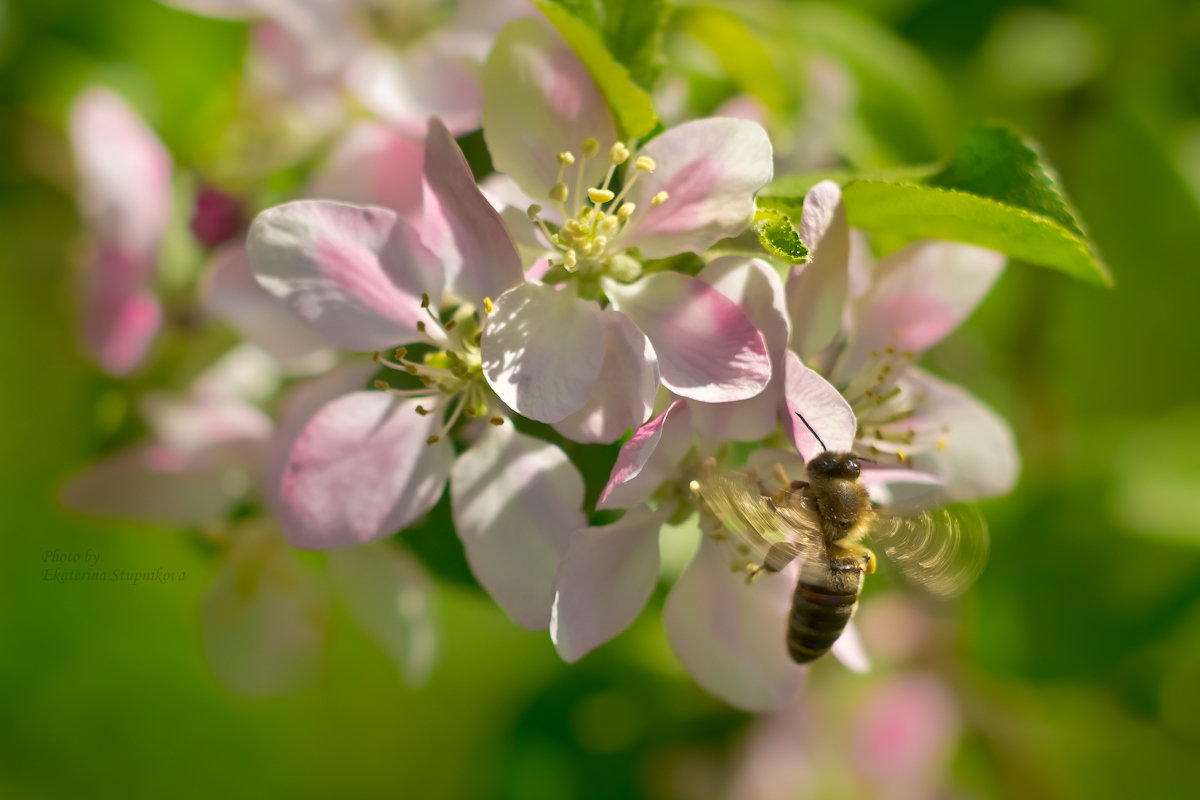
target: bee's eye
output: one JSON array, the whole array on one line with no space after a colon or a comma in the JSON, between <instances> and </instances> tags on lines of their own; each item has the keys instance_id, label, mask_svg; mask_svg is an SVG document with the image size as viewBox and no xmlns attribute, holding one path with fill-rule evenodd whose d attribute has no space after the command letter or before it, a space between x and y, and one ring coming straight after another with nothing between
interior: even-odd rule
<instances>
[{"instance_id":1,"label":"bee's eye","mask_svg":"<svg viewBox=\"0 0 1200 800\"><path fill-rule=\"evenodd\" d=\"M848 474L854 478L859 478L861 474L861 468L857 460L853 458L847 458L845 465L845 469Z\"/></svg>"}]
</instances>

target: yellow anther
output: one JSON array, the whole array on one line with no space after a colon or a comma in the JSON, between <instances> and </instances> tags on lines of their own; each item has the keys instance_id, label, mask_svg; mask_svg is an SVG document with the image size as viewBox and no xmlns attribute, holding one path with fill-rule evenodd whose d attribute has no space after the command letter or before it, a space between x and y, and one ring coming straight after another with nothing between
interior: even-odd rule
<instances>
[{"instance_id":1,"label":"yellow anther","mask_svg":"<svg viewBox=\"0 0 1200 800\"><path fill-rule=\"evenodd\" d=\"M564 265L569 269L573 269L577 264L577 255L575 249L568 249L564 255Z\"/></svg>"},{"instance_id":2,"label":"yellow anther","mask_svg":"<svg viewBox=\"0 0 1200 800\"><path fill-rule=\"evenodd\" d=\"M948 444L947 439L943 436L936 439L936 446L939 452L943 452L947 450Z\"/></svg>"},{"instance_id":3,"label":"yellow anther","mask_svg":"<svg viewBox=\"0 0 1200 800\"><path fill-rule=\"evenodd\" d=\"M448 332L456 327L457 321L451 318L444 326L444 330Z\"/></svg>"},{"instance_id":4,"label":"yellow anther","mask_svg":"<svg viewBox=\"0 0 1200 800\"><path fill-rule=\"evenodd\" d=\"M649 156L642 155L637 158L635 162L635 167L640 171L650 173L654 171L656 167L656 162Z\"/></svg>"},{"instance_id":5,"label":"yellow anther","mask_svg":"<svg viewBox=\"0 0 1200 800\"><path fill-rule=\"evenodd\" d=\"M617 219L622 224L628 221L636 209L636 204L627 202L621 205L617 212Z\"/></svg>"},{"instance_id":6,"label":"yellow anther","mask_svg":"<svg viewBox=\"0 0 1200 800\"><path fill-rule=\"evenodd\" d=\"M566 224L565 228L571 235L578 236L582 234L586 234L586 228L576 219L571 219Z\"/></svg>"},{"instance_id":7,"label":"yellow anther","mask_svg":"<svg viewBox=\"0 0 1200 800\"><path fill-rule=\"evenodd\" d=\"M606 189L590 188L587 190L589 198L593 203L602 204L611 201L615 196L614 192Z\"/></svg>"},{"instance_id":8,"label":"yellow anther","mask_svg":"<svg viewBox=\"0 0 1200 800\"><path fill-rule=\"evenodd\" d=\"M407 349L404 347L397 347L394 352L395 359L404 359L407 354Z\"/></svg>"},{"instance_id":9,"label":"yellow anther","mask_svg":"<svg viewBox=\"0 0 1200 800\"><path fill-rule=\"evenodd\" d=\"M503 424L504 420L502 417L494 416L489 420L492 425L499 426Z\"/></svg>"},{"instance_id":10,"label":"yellow anther","mask_svg":"<svg viewBox=\"0 0 1200 800\"><path fill-rule=\"evenodd\" d=\"M422 293L421 300L421 308L429 308L431 303L429 295L426 293Z\"/></svg>"},{"instance_id":11,"label":"yellow anther","mask_svg":"<svg viewBox=\"0 0 1200 800\"><path fill-rule=\"evenodd\" d=\"M424 321L417 321L417 328L418 332L422 333L426 333L426 326Z\"/></svg>"},{"instance_id":12,"label":"yellow anther","mask_svg":"<svg viewBox=\"0 0 1200 800\"><path fill-rule=\"evenodd\" d=\"M554 244L569 247L573 245L576 238L569 229L564 228L550 238Z\"/></svg>"},{"instance_id":13,"label":"yellow anther","mask_svg":"<svg viewBox=\"0 0 1200 800\"><path fill-rule=\"evenodd\" d=\"M612 215L606 215L601 221L598 226L598 230L605 234L612 234L617 228L619 223L617 218Z\"/></svg>"},{"instance_id":14,"label":"yellow anther","mask_svg":"<svg viewBox=\"0 0 1200 800\"><path fill-rule=\"evenodd\" d=\"M531 221L536 220L542 209L540 205L535 203L530 205L527 210L527 215Z\"/></svg>"},{"instance_id":15,"label":"yellow anther","mask_svg":"<svg viewBox=\"0 0 1200 800\"><path fill-rule=\"evenodd\" d=\"M564 203L568 196L569 191L567 185L563 182L560 181L550 188L549 197L554 203Z\"/></svg>"},{"instance_id":16,"label":"yellow anther","mask_svg":"<svg viewBox=\"0 0 1200 800\"><path fill-rule=\"evenodd\" d=\"M420 405L415 408L416 413L421 416L426 416L431 412Z\"/></svg>"},{"instance_id":17,"label":"yellow anther","mask_svg":"<svg viewBox=\"0 0 1200 800\"><path fill-rule=\"evenodd\" d=\"M599 142L594 138L588 138L581 144L581 151L583 158L588 159L595 157L599 153L600 147Z\"/></svg>"},{"instance_id":18,"label":"yellow anther","mask_svg":"<svg viewBox=\"0 0 1200 800\"><path fill-rule=\"evenodd\" d=\"M597 235L593 240L591 244L597 254L602 253L605 249L607 245L607 238L603 235Z\"/></svg>"},{"instance_id":19,"label":"yellow anther","mask_svg":"<svg viewBox=\"0 0 1200 800\"><path fill-rule=\"evenodd\" d=\"M572 165L575 161L575 155L569 151L559 152L557 156L557 161L560 166L567 166Z\"/></svg>"},{"instance_id":20,"label":"yellow anther","mask_svg":"<svg viewBox=\"0 0 1200 800\"><path fill-rule=\"evenodd\" d=\"M483 302L485 313L489 314L493 312L494 306L492 300L488 297L484 297Z\"/></svg>"},{"instance_id":21,"label":"yellow anther","mask_svg":"<svg viewBox=\"0 0 1200 800\"><path fill-rule=\"evenodd\" d=\"M373 387L378 390L385 391L390 388L390 385L386 382L382 380L374 380L373 383Z\"/></svg>"},{"instance_id":22,"label":"yellow anther","mask_svg":"<svg viewBox=\"0 0 1200 800\"><path fill-rule=\"evenodd\" d=\"M426 441L427 445L431 445L435 444L440 441L440 436L436 435L430 435Z\"/></svg>"},{"instance_id":23,"label":"yellow anther","mask_svg":"<svg viewBox=\"0 0 1200 800\"><path fill-rule=\"evenodd\" d=\"M665 191L661 191L655 194L651 200L652 207L656 207L660 206L669 199L669 194Z\"/></svg>"},{"instance_id":24,"label":"yellow anther","mask_svg":"<svg viewBox=\"0 0 1200 800\"><path fill-rule=\"evenodd\" d=\"M609 158L611 164L615 165L619 165L625 162L629 158L630 153L627 147L621 141L613 144L610 149Z\"/></svg>"}]
</instances>

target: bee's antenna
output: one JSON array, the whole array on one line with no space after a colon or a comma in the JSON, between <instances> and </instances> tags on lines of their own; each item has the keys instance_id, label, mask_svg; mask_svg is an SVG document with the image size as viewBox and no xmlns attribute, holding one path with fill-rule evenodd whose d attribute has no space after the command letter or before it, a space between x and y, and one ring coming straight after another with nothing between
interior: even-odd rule
<instances>
[{"instance_id":1,"label":"bee's antenna","mask_svg":"<svg viewBox=\"0 0 1200 800\"><path fill-rule=\"evenodd\" d=\"M795 415L800 419L821 445L824 450L828 450L821 438L798 410Z\"/></svg>"}]
</instances>

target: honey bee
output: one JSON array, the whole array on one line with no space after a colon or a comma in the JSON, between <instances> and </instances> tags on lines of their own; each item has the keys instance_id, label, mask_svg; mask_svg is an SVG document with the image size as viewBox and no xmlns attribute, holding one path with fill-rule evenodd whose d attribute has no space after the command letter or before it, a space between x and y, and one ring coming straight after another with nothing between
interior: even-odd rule
<instances>
[{"instance_id":1,"label":"honey bee","mask_svg":"<svg viewBox=\"0 0 1200 800\"><path fill-rule=\"evenodd\" d=\"M873 504L862 482L860 459L851 453L825 450L806 462L807 481L790 481L778 465L775 470L784 486L772 494L752 474L717 471L714 460L706 462L700 480L691 482L693 490L734 540L730 540L749 582L764 571L778 573L799 557L801 564L788 622L786 640L790 657L799 664L809 663L827 652L839 638L855 611L865 575L875 572L876 557L859 542L868 535L909 579L936 595L953 596L965 590L980 573L987 551L987 527L982 515L974 507L946 507L905 515L893 513Z\"/></svg>"}]
</instances>

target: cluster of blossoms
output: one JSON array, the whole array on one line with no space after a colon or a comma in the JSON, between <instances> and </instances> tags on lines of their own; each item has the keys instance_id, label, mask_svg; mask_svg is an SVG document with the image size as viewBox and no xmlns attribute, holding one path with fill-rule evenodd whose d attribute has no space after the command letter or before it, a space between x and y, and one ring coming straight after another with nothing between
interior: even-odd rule
<instances>
[{"instance_id":1,"label":"cluster of blossoms","mask_svg":"<svg viewBox=\"0 0 1200 800\"><path fill-rule=\"evenodd\" d=\"M349 125L300 199L261 211L242 237L219 236L201 287L204 308L247 340L180 394L148 396L143 408L155 441L104 460L67 484L66 502L85 511L199 527L224 545L226 555L205 610L206 643L218 675L249 694L283 691L312 680L328 614L322 584L307 576L288 547L330 551L331 571L355 615L414 676L427 671L433 652L427 580L412 557L386 539L425 518L448 487L453 524L475 578L516 624L549 631L560 656L571 662L621 632L640 614L661 577L660 542L701 509L687 487L706 459L737 468L732 442L761 443L751 461L797 474L821 446L796 415L801 413L827 446L870 458L862 477L879 499L927 503L1006 493L1016 478L1016 455L1007 425L968 394L914 366L921 353L953 330L985 295L1004 265L999 253L943 242L916 242L872 262L866 240L848 227L837 184L820 182L806 196L798 231L812 254L807 264L787 266L745 244L758 193L773 177L773 149L764 128L748 119L710 118L684 122L644 141L625 141L593 77L552 27L519 11L478 49L484 17L437 31L406 49L377 43L360 22L386 26L370 3L325 3L338 24L318 20L312 3L176 1L180 7L256 17L301 49L273 63L312 93L341 81L376 118ZM117 96L100 89L79 100L72 127L96 253L89 275L87 339L102 366L117 375L137 369L163 317L151 292L156 247L165 232L171 172L169 155ZM664 617L672 647L700 684L738 706L761 710L787 703L802 676L783 645L790 574L771 575L748 587L706 536L667 596ZM622 445L594 508L584 508L585 480L561 448L523 420L547 424L564 440ZM495 173L479 185L454 136L481 124ZM854 669L867 663L851 627L834 651ZM480 72L443 72L426 62L450 53L456 65L475 57ZM614 523L590 526L587 511L621 513ZM196 233L222 227L197 218Z\"/></svg>"}]
</instances>

